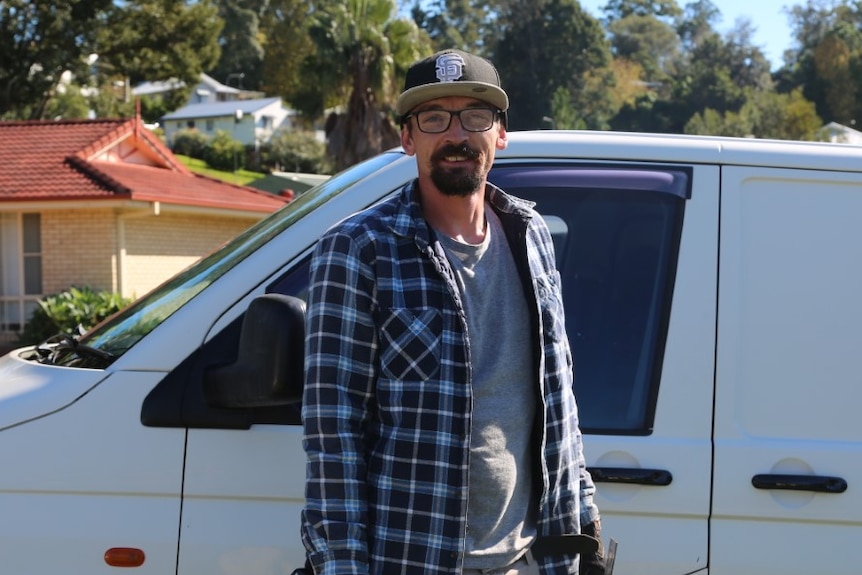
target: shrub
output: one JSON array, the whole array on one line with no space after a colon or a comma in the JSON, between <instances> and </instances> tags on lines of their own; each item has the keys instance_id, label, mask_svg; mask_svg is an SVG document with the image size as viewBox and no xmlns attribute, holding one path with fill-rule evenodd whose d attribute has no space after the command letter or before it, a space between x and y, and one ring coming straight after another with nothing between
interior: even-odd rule
<instances>
[{"instance_id":1,"label":"shrub","mask_svg":"<svg viewBox=\"0 0 862 575\"><path fill-rule=\"evenodd\" d=\"M206 149L204 159L210 167L217 170L230 171L234 171L244 167L245 163L245 149L242 143L234 139L227 131L218 130Z\"/></svg>"},{"instance_id":2,"label":"shrub","mask_svg":"<svg viewBox=\"0 0 862 575\"><path fill-rule=\"evenodd\" d=\"M327 174L332 172L328 162L324 143L319 142L312 132L290 131L283 130L273 135L268 144L261 150L262 162L267 169L279 171L280 170L320 174Z\"/></svg>"},{"instance_id":3,"label":"shrub","mask_svg":"<svg viewBox=\"0 0 862 575\"><path fill-rule=\"evenodd\" d=\"M176 154L185 155L194 158L204 160L210 143L209 138L205 135L193 129L184 129L179 131L174 135L172 147L172 151Z\"/></svg>"},{"instance_id":4,"label":"shrub","mask_svg":"<svg viewBox=\"0 0 862 575\"><path fill-rule=\"evenodd\" d=\"M79 327L86 330L128 305L132 300L111 292L96 291L88 287L72 287L65 291L47 296L38 302L38 306L19 337L20 343L24 345L39 343L54 335L61 333L75 334L79 333Z\"/></svg>"}]
</instances>

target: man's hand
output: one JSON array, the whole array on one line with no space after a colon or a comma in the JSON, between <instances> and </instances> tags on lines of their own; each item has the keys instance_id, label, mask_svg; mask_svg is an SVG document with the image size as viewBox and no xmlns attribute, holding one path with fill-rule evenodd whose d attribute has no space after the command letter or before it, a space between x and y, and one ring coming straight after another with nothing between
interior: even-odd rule
<instances>
[{"instance_id":1,"label":"man's hand","mask_svg":"<svg viewBox=\"0 0 862 575\"><path fill-rule=\"evenodd\" d=\"M582 534L594 537L599 543L598 549L593 553L582 554L580 557L579 575L606 575L605 568L604 550L601 538L601 525L598 520L593 523L588 525L582 526Z\"/></svg>"}]
</instances>

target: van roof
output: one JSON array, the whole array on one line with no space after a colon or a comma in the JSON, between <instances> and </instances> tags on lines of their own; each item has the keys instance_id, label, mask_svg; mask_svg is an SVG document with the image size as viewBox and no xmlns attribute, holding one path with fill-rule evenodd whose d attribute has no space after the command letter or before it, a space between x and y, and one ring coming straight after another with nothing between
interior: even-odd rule
<instances>
[{"instance_id":1,"label":"van roof","mask_svg":"<svg viewBox=\"0 0 862 575\"><path fill-rule=\"evenodd\" d=\"M509 132L509 148L496 152L499 159L515 157L560 158L656 162L712 164L796 168L853 172L862 172L862 146L840 143L769 140L763 139L599 131L570 131L538 130L537 131Z\"/></svg>"}]
</instances>

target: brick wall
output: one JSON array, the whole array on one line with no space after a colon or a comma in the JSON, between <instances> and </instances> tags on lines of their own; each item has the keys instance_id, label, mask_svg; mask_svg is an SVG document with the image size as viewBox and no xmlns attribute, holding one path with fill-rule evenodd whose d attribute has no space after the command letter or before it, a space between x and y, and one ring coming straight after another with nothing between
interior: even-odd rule
<instances>
[{"instance_id":1,"label":"brick wall","mask_svg":"<svg viewBox=\"0 0 862 575\"><path fill-rule=\"evenodd\" d=\"M64 290L73 285L91 287L98 290L116 290L117 278L115 255L117 242L116 217L112 209L76 209L72 210L46 210L41 215L43 293L49 294Z\"/></svg>"},{"instance_id":2,"label":"brick wall","mask_svg":"<svg viewBox=\"0 0 862 575\"><path fill-rule=\"evenodd\" d=\"M122 271L123 279L123 295L129 297L139 297L204 256L210 253L254 223L247 219L199 216L161 215L157 217L129 219L124 222L125 228L126 248Z\"/></svg>"},{"instance_id":3,"label":"brick wall","mask_svg":"<svg viewBox=\"0 0 862 575\"><path fill-rule=\"evenodd\" d=\"M52 210L42 212L43 293L48 294L64 290L73 285L91 287L98 290L118 291L122 285L122 296L138 297L217 248L253 224L251 219L193 215L175 215L171 214L132 216L119 215L112 209L77 209L68 211Z\"/></svg>"}]
</instances>

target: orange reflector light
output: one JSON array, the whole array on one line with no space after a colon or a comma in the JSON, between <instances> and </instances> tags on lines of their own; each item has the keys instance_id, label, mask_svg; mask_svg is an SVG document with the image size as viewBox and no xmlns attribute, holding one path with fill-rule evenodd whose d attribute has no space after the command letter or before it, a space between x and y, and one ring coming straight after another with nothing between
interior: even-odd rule
<instances>
[{"instance_id":1,"label":"orange reflector light","mask_svg":"<svg viewBox=\"0 0 862 575\"><path fill-rule=\"evenodd\" d=\"M105 553L104 558L106 563L111 566L118 567L137 567L142 565L145 560L145 555L143 551L135 548L118 547L108 549Z\"/></svg>"}]
</instances>

